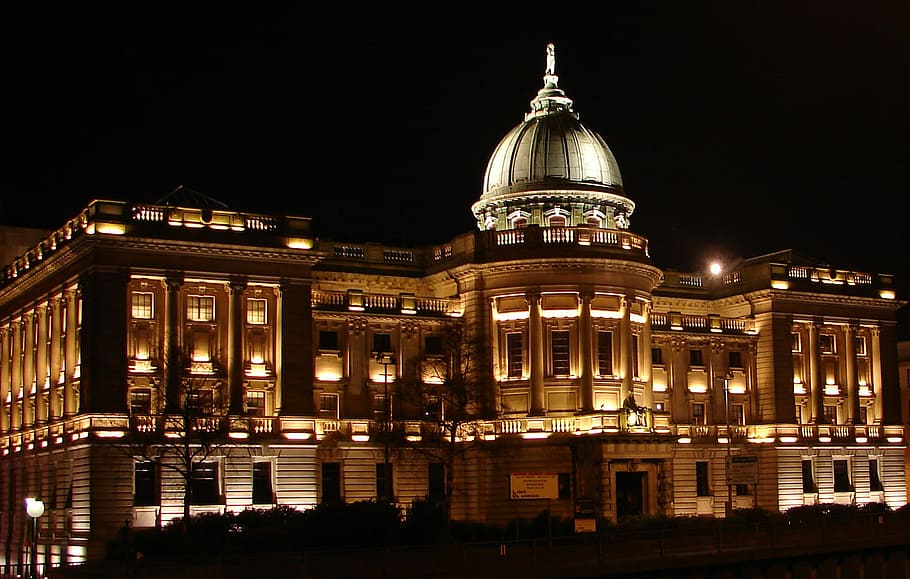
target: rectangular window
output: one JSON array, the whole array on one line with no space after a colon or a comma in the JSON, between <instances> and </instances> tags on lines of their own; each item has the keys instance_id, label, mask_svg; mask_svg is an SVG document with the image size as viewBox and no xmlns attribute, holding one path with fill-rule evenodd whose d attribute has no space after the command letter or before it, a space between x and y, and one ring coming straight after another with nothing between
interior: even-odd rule
<instances>
[{"instance_id":1,"label":"rectangular window","mask_svg":"<svg viewBox=\"0 0 910 579\"><path fill-rule=\"evenodd\" d=\"M691 366L703 366L703 352L699 349L689 349L689 355L690 359L689 364Z\"/></svg>"},{"instance_id":2,"label":"rectangular window","mask_svg":"<svg viewBox=\"0 0 910 579\"><path fill-rule=\"evenodd\" d=\"M698 425L705 425L705 403L692 403L692 423Z\"/></svg>"},{"instance_id":3,"label":"rectangular window","mask_svg":"<svg viewBox=\"0 0 910 579\"><path fill-rule=\"evenodd\" d=\"M338 393L320 393L319 414L320 418L333 419L338 419L339 417Z\"/></svg>"},{"instance_id":4,"label":"rectangular window","mask_svg":"<svg viewBox=\"0 0 910 579\"><path fill-rule=\"evenodd\" d=\"M855 336L855 348L857 356L867 356L866 347L866 341L865 336Z\"/></svg>"},{"instance_id":5,"label":"rectangular window","mask_svg":"<svg viewBox=\"0 0 910 579\"><path fill-rule=\"evenodd\" d=\"M695 465L696 467L696 484L697 496L704 497L711 496L709 480L709 463L706 461L696 461Z\"/></svg>"},{"instance_id":6,"label":"rectangular window","mask_svg":"<svg viewBox=\"0 0 910 579\"><path fill-rule=\"evenodd\" d=\"M632 350L632 369L633 377L637 379L640 377L640 370L639 347L639 339L640 339L638 335L633 335L631 340Z\"/></svg>"},{"instance_id":7,"label":"rectangular window","mask_svg":"<svg viewBox=\"0 0 910 579\"><path fill-rule=\"evenodd\" d=\"M444 503L446 500L446 495L445 464L441 463L428 463L428 500L432 503Z\"/></svg>"},{"instance_id":8,"label":"rectangular window","mask_svg":"<svg viewBox=\"0 0 910 579\"><path fill-rule=\"evenodd\" d=\"M867 424L868 414L868 408L865 406L859 406L859 416L858 418L859 424Z\"/></svg>"},{"instance_id":9,"label":"rectangular window","mask_svg":"<svg viewBox=\"0 0 910 579\"><path fill-rule=\"evenodd\" d=\"M391 335L387 333L373 333L373 345L372 352L375 354L382 353L389 354L393 353L392 346Z\"/></svg>"},{"instance_id":10,"label":"rectangular window","mask_svg":"<svg viewBox=\"0 0 910 579\"><path fill-rule=\"evenodd\" d=\"M731 414L730 417L730 423L736 425L745 425L744 404L731 404L730 407Z\"/></svg>"},{"instance_id":11,"label":"rectangular window","mask_svg":"<svg viewBox=\"0 0 910 579\"><path fill-rule=\"evenodd\" d=\"M213 413L214 405L214 395L212 390L208 389L193 391L186 393L186 407L187 413L191 416L208 416Z\"/></svg>"},{"instance_id":12,"label":"rectangular window","mask_svg":"<svg viewBox=\"0 0 910 579\"><path fill-rule=\"evenodd\" d=\"M380 393L378 394L374 394L372 398L372 409L374 420L381 421L387 420L386 419L387 412L391 409L387 405L385 394Z\"/></svg>"},{"instance_id":13,"label":"rectangular window","mask_svg":"<svg viewBox=\"0 0 910 579\"><path fill-rule=\"evenodd\" d=\"M800 334L797 332L791 332L791 348L792 352L801 352L801 343Z\"/></svg>"},{"instance_id":14,"label":"rectangular window","mask_svg":"<svg viewBox=\"0 0 910 579\"><path fill-rule=\"evenodd\" d=\"M335 504L340 503L342 499L341 490L341 463L334 462L323 463L321 469L321 474L322 504Z\"/></svg>"},{"instance_id":15,"label":"rectangular window","mask_svg":"<svg viewBox=\"0 0 910 579\"><path fill-rule=\"evenodd\" d=\"M196 505L207 505L220 504L221 502L219 491L218 472L218 463L211 461L199 461L192 464L190 481L191 487L191 504Z\"/></svg>"},{"instance_id":16,"label":"rectangular window","mask_svg":"<svg viewBox=\"0 0 910 579\"><path fill-rule=\"evenodd\" d=\"M554 376L568 376L570 373L570 332L563 330L551 331L551 340L552 372Z\"/></svg>"},{"instance_id":17,"label":"rectangular window","mask_svg":"<svg viewBox=\"0 0 910 579\"><path fill-rule=\"evenodd\" d=\"M509 378L521 378L523 375L523 334L518 332L507 333L507 366Z\"/></svg>"},{"instance_id":18,"label":"rectangular window","mask_svg":"<svg viewBox=\"0 0 910 579\"><path fill-rule=\"evenodd\" d=\"M376 491L378 500L393 500L393 465L390 463L378 463L375 470L376 476Z\"/></svg>"},{"instance_id":19,"label":"rectangular window","mask_svg":"<svg viewBox=\"0 0 910 579\"><path fill-rule=\"evenodd\" d=\"M132 292L132 318L137 319L153 319L153 294L150 292Z\"/></svg>"},{"instance_id":20,"label":"rectangular window","mask_svg":"<svg viewBox=\"0 0 910 579\"><path fill-rule=\"evenodd\" d=\"M869 471L870 491L876 492L884 490L879 471L879 463L877 459L869 459Z\"/></svg>"},{"instance_id":21,"label":"rectangular window","mask_svg":"<svg viewBox=\"0 0 910 579\"><path fill-rule=\"evenodd\" d=\"M158 469L157 464L153 461L143 461L134 463L134 495L133 506L155 506L160 504L159 493L159 486Z\"/></svg>"},{"instance_id":22,"label":"rectangular window","mask_svg":"<svg viewBox=\"0 0 910 579\"><path fill-rule=\"evenodd\" d=\"M254 417L264 417L266 414L265 401L266 403L266 396L264 391L247 391L245 397L247 415Z\"/></svg>"},{"instance_id":23,"label":"rectangular window","mask_svg":"<svg viewBox=\"0 0 910 579\"><path fill-rule=\"evenodd\" d=\"M438 395L430 394L424 394L424 419L429 421L440 422L444 419L442 399Z\"/></svg>"},{"instance_id":24,"label":"rectangular window","mask_svg":"<svg viewBox=\"0 0 910 579\"><path fill-rule=\"evenodd\" d=\"M818 492L818 488L815 484L815 468L811 459L803 460L803 493L809 494Z\"/></svg>"},{"instance_id":25,"label":"rectangular window","mask_svg":"<svg viewBox=\"0 0 910 579\"><path fill-rule=\"evenodd\" d=\"M833 462L834 486L834 492L849 492L853 490L850 477L849 468L849 461L846 459L835 459Z\"/></svg>"},{"instance_id":26,"label":"rectangular window","mask_svg":"<svg viewBox=\"0 0 910 579\"><path fill-rule=\"evenodd\" d=\"M443 354L443 344L441 336L426 336L424 339L424 353L428 356L439 356Z\"/></svg>"},{"instance_id":27,"label":"rectangular window","mask_svg":"<svg viewBox=\"0 0 910 579\"><path fill-rule=\"evenodd\" d=\"M275 504L275 499L272 484L272 463L268 461L258 461L253 463L252 478L252 504Z\"/></svg>"},{"instance_id":28,"label":"rectangular window","mask_svg":"<svg viewBox=\"0 0 910 579\"><path fill-rule=\"evenodd\" d=\"M214 296L189 295L187 303L187 316L188 320L196 322L208 322L214 320Z\"/></svg>"},{"instance_id":29,"label":"rectangular window","mask_svg":"<svg viewBox=\"0 0 910 579\"><path fill-rule=\"evenodd\" d=\"M613 376L613 359L612 332L606 331L598 331L597 335L598 345L598 376Z\"/></svg>"},{"instance_id":30,"label":"rectangular window","mask_svg":"<svg viewBox=\"0 0 910 579\"><path fill-rule=\"evenodd\" d=\"M132 415L151 415L151 390L146 388L135 388L130 391L130 411Z\"/></svg>"},{"instance_id":31,"label":"rectangular window","mask_svg":"<svg viewBox=\"0 0 910 579\"><path fill-rule=\"evenodd\" d=\"M267 323L266 311L267 303L266 299L254 298L249 298L247 301L247 323L253 325L263 325Z\"/></svg>"},{"instance_id":32,"label":"rectangular window","mask_svg":"<svg viewBox=\"0 0 910 579\"><path fill-rule=\"evenodd\" d=\"M834 335L830 334L820 334L819 339L820 349L822 354L835 354L835 342Z\"/></svg>"},{"instance_id":33,"label":"rectangular window","mask_svg":"<svg viewBox=\"0 0 910 579\"><path fill-rule=\"evenodd\" d=\"M338 351L339 347L338 332L333 330L321 330L319 333L319 350L324 351Z\"/></svg>"},{"instance_id":34,"label":"rectangular window","mask_svg":"<svg viewBox=\"0 0 910 579\"><path fill-rule=\"evenodd\" d=\"M651 355L652 365L663 365L663 348L651 348Z\"/></svg>"},{"instance_id":35,"label":"rectangular window","mask_svg":"<svg viewBox=\"0 0 910 579\"><path fill-rule=\"evenodd\" d=\"M824 417L825 423L830 424L837 424L837 407L834 405L824 405L823 409L824 413Z\"/></svg>"},{"instance_id":36,"label":"rectangular window","mask_svg":"<svg viewBox=\"0 0 910 579\"><path fill-rule=\"evenodd\" d=\"M558 473L557 479L558 499L571 499L571 474L567 472L562 473Z\"/></svg>"},{"instance_id":37,"label":"rectangular window","mask_svg":"<svg viewBox=\"0 0 910 579\"><path fill-rule=\"evenodd\" d=\"M728 354L728 368L742 368L742 353L739 351L729 351Z\"/></svg>"}]
</instances>

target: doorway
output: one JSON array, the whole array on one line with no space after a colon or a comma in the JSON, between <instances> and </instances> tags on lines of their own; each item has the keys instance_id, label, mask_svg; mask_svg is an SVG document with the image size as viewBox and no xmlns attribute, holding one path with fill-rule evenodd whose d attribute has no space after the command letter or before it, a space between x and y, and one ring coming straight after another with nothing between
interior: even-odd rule
<instances>
[{"instance_id":1,"label":"doorway","mask_svg":"<svg viewBox=\"0 0 910 579\"><path fill-rule=\"evenodd\" d=\"M621 522L627 519L640 516L644 514L644 491L646 480L646 472L635 472L621 471L615 473L616 479L616 504L617 522Z\"/></svg>"}]
</instances>

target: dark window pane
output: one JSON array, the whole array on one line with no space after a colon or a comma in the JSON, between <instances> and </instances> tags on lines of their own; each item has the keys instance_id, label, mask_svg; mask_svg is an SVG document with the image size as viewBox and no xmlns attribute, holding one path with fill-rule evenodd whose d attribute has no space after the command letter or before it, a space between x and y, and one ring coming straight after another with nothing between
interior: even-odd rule
<instances>
[{"instance_id":1,"label":"dark window pane","mask_svg":"<svg viewBox=\"0 0 910 579\"><path fill-rule=\"evenodd\" d=\"M597 340L598 338L598 375L603 376L612 376L613 372L612 333L607 331L598 331Z\"/></svg>"},{"instance_id":2,"label":"dark window pane","mask_svg":"<svg viewBox=\"0 0 910 579\"><path fill-rule=\"evenodd\" d=\"M376 483L377 499L381 501L388 500L393 501L393 492L392 477L393 471L391 463L380 463L376 465Z\"/></svg>"},{"instance_id":3,"label":"dark window pane","mask_svg":"<svg viewBox=\"0 0 910 579\"><path fill-rule=\"evenodd\" d=\"M879 474L878 459L869 459L869 469L870 491L884 491L883 486Z\"/></svg>"},{"instance_id":4,"label":"dark window pane","mask_svg":"<svg viewBox=\"0 0 910 579\"><path fill-rule=\"evenodd\" d=\"M709 473L709 466L707 461L696 461L696 482L697 496L710 496Z\"/></svg>"},{"instance_id":5,"label":"dark window pane","mask_svg":"<svg viewBox=\"0 0 910 579\"><path fill-rule=\"evenodd\" d=\"M218 475L218 463L206 461L204 462L195 462L192 464L191 479L191 504L198 505L205 505L220 504L221 500L219 492Z\"/></svg>"},{"instance_id":6,"label":"dark window pane","mask_svg":"<svg viewBox=\"0 0 910 579\"><path fill-rule=\"evenodd\" d=\"M255 504L273 504L275 501L272 486L272 471L270 462L261 461L253 463L252 480L253 484L252 493L252 502Z\"/></svg>"},{"instance_id":7,"label":"dark window pane","mask_svg":"<svg viewBox=\"0 0 910 579\"><path fill-rule=\"evenodd\" d=\"M553 376L568 376L570 371L570 331L559 330L551 332L551 347L553 370Z\"/></svg>"},{"instance_id":8,"label":"dark window pane","mask_svg":"<svg viewBox=\"0 0 910 579\"><path fill-rule=\"evenodd\" d=\"M439 336L426 336L424 342L424 350L426 355L443 355L443 347L442 338Z\"/></svg>"},{"instance_id":9,"label":"dark window pane","mask_svg":"<svg viewBox=\"0 0 910 579\"><path fill-rule=\"evenodd\" d=\"M134 464L134 506L151 506L159 504L159 489L157 464L152 461L142 461Z\"/></svg>"},{"instance_id":10,"label":"dark window pane","mask_svg":"<svg viewBox=\"0 0 910 579\"><path fill-rule=\"evenodd\" d=\"M372 351L375 353L385 353L390 354L392 351L391 335L386 333L377 333L373 335L373 347Z\"/></svg>"},{"instance_id":11,"label":"dark window pane","mask_svg":"<svg viewBox=\"0 0 910 579\"><path fill-rule=\"evenodd\" d=\"M803 493L813 493L817 492L814 474L813 461L811 460L802 460L802 479Z\"/></svg>"},{"instance_id":12,"label":"dark window pane","mask_svg":"<svg viewBox=\"0 0 910 579\"><path fill-rule=\"evenodd\" d=\"M834 460L833 464L834 472L834 492L849 492L853 490L852 487L849 474L849 462L846 460Z\"/></svg>"},{"instance_id":13,"label":"dark window pane","mask_svg":"<svg viewBox=\"0 0 910 579\"><path fill-rule=\"evenodd\" d=\"M336 462L322 464L322 502L325 504L332 504L341 502L341 464Z\"/></svg>"},{"instance_id":14,"label":"dark window pane","mask_svg":"<svg viewBox=\"0 0 910 579\"><path fill-rule=\"evenodd\" d=\"M338 350L338 335L337 331L323 330L319 332L319 350Z\"/></svg>"},{"instance_id":15,"label":"dark window pane","mask_svg":"<svg viewBox=\"0 0 910 579\"><path fill-rule=\"evenodd\" d=\"M521 378L523 374L523 342L521 333L509 333L507 336L507 354L508 376L511 378Z\"/></svg>"},{"instance_id":16,"label":"dark window pane","mask_svg":"<svg viewBox=\"0 0 910 579\"><path fill-rule=\"evenodd\" d=\"M433 503L441 503L445 502L446 496L445 483L445 465L442 463L428 463L428 500Z\"/></svg>"}]
</instances>

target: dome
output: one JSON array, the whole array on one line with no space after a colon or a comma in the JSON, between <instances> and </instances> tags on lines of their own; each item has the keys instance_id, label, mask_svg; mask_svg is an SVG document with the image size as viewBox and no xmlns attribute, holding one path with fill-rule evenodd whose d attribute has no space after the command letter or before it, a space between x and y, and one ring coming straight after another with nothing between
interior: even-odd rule
<instances>
[{"instance_id":1,"label":"dome","mask_svg":"<svg viewBox=\"0 0 910 579\"><path fill-rule=\"evenodd\" d=\"M617 162L606 142L599 134L585 127L572 107L573 103L558 86L558 78L555 74L555 48L551 43L548 47L544 86L530 103L531 111L525 114L524 121L506 134L495 148L486 168L481 198L471 207L480 229L510 229L517 223L548 225L547 216L560 215L559 225L576 225L580 224L625 228L635 205L623 195L622 179Z\"/></svg>"}]
</instances>

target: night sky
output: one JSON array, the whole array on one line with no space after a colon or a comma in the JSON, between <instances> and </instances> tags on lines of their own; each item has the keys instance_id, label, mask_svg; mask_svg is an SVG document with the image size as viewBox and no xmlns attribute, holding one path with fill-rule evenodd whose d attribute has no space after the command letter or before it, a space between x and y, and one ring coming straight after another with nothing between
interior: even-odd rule
<instances>
[{"instance_id":1,"label":"night sky","mask_svg":"<svg viewBox=\"0 0 910 579\"><path fill-rule=\"evenodd\" d=\"M475 227L469 207L480 196L484 166L498 140L519 122L542 83L546 42L555 42L560 85L572 99L584 125L602 134L618 160L627 196L637 203L630 230L648 237L655 266L701 272L712 257L729 261L793 247L833 266L896 274L901 297L910 298L910 269L904 212L910 139L910 2L603 2L596 12L569 4L517 5L507 18L431 2L357 9L354 4L255 3L226 9L227 3L122 3L103 6L4 8L0 16L0 140L0 224L55 228L96 197L155 202L181 184L242 210L309 216L320 237L412 245L439 243Z\"/></svg>"}]
</instances>

